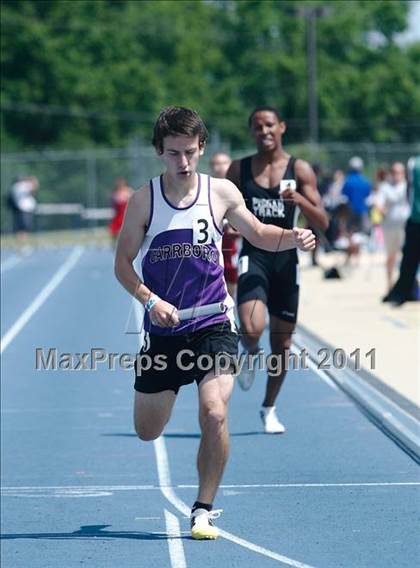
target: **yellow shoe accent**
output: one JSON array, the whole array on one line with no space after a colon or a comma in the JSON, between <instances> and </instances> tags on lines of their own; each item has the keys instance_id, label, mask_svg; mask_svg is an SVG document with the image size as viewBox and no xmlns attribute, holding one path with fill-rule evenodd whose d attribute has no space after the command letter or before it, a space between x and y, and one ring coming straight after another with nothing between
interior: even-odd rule
<instances>
[{"instance_id":1,"label":"yellow shoe accent","mask_svg":"<svg viewBox=\"0 0 420 568\"><path fill-rule=\"evenodd\" d=\"M219 517L222 510L211 511L209 512L204 509L196 509L191 516L191 535L193 539L200 540L214 540L218 538L219 532L217 528L212 524L212 520Z\"/></svg>"},{"instance_id":2,"label":"yellow shoe accent","mask_svg":"<svg viewBox=\"0 0 420 568\"><path fill-rule=\"evenodd\" d=\"M191 535L193 539L199 540L203 540L207 539L210 540L214 540L218 538L219 535L218 528L209 526L204 528L195 527L191 529Z\"/></svg>"}]
</instances>

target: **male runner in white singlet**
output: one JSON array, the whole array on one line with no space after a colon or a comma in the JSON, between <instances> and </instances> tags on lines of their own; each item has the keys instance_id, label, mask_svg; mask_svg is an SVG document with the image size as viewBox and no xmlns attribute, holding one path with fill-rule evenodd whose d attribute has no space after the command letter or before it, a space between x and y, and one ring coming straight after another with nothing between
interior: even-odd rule
<instances>
[{"instance_id":1,"label":"male runner in white singlet","mask_svg":"<svg viewBox=\"0 0 420 568\"><path fill-rule=\"evenodd\" d=\"M227 219L253 246L271 251L294 249L312 250L316 239L310 230L297 229L289 230L261 223L247 208L237 187L229 180L212 178L196 172L199 156L203 154L208 133L200 117L194 111L181 107L168 107L161 112L154 127L153 144L165 165L165 172L152 180L133 195L128 205L116 252L115 273L120 282L145 308L145 338L138 362L147 354L155 364L136 367L134 420L136 432L142 440L149 441L159 437L170 417L180 386L196 381L198 388L201 440L198 455L199 491L191 513L191 535L197 539L216 539L219 533L211 520L219 515L211 508L228 457L229 441L227 422L227 405L232 391L238 340L233 321L233 300L229 297L223 275L223 256L221 250L223 218ZM180 321L178 310L223 302L227 311ZM215 363L224 354L224 372ZM132 266L139 253L141 261L137 271ZM201 355L207 357L206 365L199 364ZM213 366L210 371L207 363L208 358ZM187 349L186 355L178 356Z\"/></svg>"}]
</instances>

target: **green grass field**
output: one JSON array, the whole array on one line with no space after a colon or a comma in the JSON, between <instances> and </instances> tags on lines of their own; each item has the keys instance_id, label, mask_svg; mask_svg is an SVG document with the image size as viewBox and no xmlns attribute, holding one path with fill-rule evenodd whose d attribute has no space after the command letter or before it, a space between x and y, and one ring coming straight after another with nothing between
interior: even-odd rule
<instances>
[{"instance_id":1,"label":"green grass field","mask_svg":"<svg viewBox=\"0 0 420 568\"><path fill-rule=\"evenodd\" d=\"M102 246L111 245L111 240L108 232L106 228L94 228L90 229L70 230L52 231L48 231L30 234L24 244L26 246L32 247L49 246L64 246L81 244L82 245L87 245ZM1 235L1 248L20 248L23 244L18 242L14 235Z\"/></svg>"}]
</instances>

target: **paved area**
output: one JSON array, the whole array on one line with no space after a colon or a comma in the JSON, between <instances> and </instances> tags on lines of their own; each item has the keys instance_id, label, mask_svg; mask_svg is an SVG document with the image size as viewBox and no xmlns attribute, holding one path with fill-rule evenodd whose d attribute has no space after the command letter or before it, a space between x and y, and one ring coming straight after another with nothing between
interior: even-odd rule
<instances>
[{"instance_id":1,"label":"paved area","mask_svg":"<svg viewBox=\"0 0 420 568\"><path fill-rule=\"evenodd\" d=\"M217 523L223 531L219 540L212 543L191 541L186 516L197 492L196 453L200 436L197 415L197 396L195 386L182 388L164 435L152 443L139 442L132 428L133 373L117 367L112 372L104 362L95 370L35 370L35 348L57 348L59 353L88 353L92 347L103 348L108 353L136 353L139 344L130 299L114 279L110 249L80 248L37 250L20 260L6 254L2 261L2 374L1 393L2 415L2 564L5 568L90 566L135 568L164 567L247 567L291 566L295 568L412 568L418 557L418 494L420 481L418 465L387 436L336 385L314 367L290 371L278 405L287 430L283 436L262 435L258 411L264 392L265 372L259 371L253 388L247 394L235 388L230 406L231 455L215 505L225 511ZM319 319L316 331L332 312L332 292L339 282L322 280L319 270L303 269L305 295L311 292L321 299L329 286L328 316L312 311ZM310 307L304 297L302 317L308 317ZM340 337L332 335L328 341L338 346ZM264 332L263 347L268 351L268 332ZM336 322L346 321L345 316L335 315Z\"/></svg>"},{"instance_id":2,"label":"paved area","mask_svg":"<svg viewBox=\"0 0 420 568\"><path fill-rule=\"evenodd\" d=\"M341 348L349 355L359 348L361 364L392 388L415 404L420 405L420 302L409 302L398 308L380 302L385 292L384 254L363 252L358 263L354 262L347 268L342 268L344 257L339 253L321 254L319 259L320 267L310 267L306 256L301 257L301 301L299 321L312 332L336 348ZM337 265L343 277L339 279L324 279L324 269ZM374 349L374 355L365 355Z\"/></svg>"}]
</instances>

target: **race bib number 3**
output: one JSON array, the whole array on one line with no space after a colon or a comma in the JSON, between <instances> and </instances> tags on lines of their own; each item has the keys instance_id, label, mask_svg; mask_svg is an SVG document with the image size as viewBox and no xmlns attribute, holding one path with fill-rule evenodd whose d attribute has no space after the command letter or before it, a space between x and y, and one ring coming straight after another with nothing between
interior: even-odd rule
<instances>
[{"instance_id":1,"label":"race bib number 3","mask_svg":"<svg viewBox=\"0 0 420 568\"><path fill-rule=\"evenodd\" d=\"M198 218L193 221L193 244L198 245L211 244L212 240L212 226L210 223L209 219L205 218Z\"/></svg>"}]
</instances>

